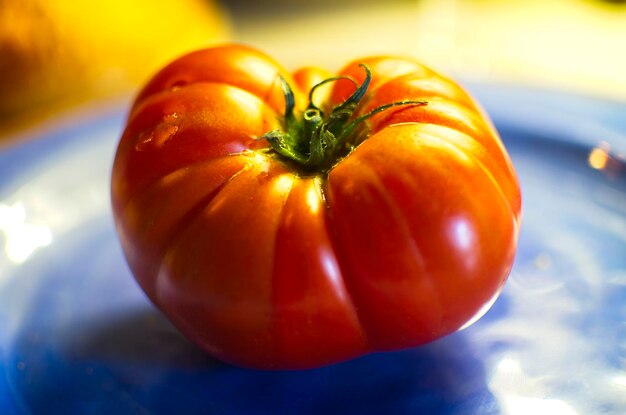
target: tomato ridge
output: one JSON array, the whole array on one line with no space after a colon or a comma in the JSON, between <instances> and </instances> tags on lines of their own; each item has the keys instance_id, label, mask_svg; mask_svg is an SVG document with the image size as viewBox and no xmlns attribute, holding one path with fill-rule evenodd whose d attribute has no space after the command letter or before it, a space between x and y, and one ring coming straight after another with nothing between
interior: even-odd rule
<instances>
[{"instance_id":1,"label":"tomato ridge","mask_svg":"<svg viewBox=\"0 0 626 415\"><path fill-rule=\"evenodd\" d=\"M347 298L357 320L363 339L364 345L368 348L373 346L366 326L364 317L357 304L356 298L352 284L348 277L349 269L346 258L342 254L340 247L340 243L338 239L338 231L335 222L336 221L332 207L331 193L329 179L319 183L319 188L323 199L325 203L324 219L327 236L337 263Z\"/></svg>"}]
</instances>

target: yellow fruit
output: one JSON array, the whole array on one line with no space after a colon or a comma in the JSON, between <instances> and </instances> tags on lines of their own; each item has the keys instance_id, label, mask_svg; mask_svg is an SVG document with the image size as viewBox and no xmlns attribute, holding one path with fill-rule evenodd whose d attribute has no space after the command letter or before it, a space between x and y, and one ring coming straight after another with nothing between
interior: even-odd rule
<instances>
[{"instance_id":1,"label":"yellow fruit","mask_svg":"<svg viewBox=\"0 0 626 415\"><path fill-rule=\"evenodd\" d=\"M225 40L228 36L228 24L215 4L207 0L110 0L94 2L83 0L0 0L0 126L21 117L25 113L40 112L45 108L67 106L90 98L116 95L134 88L165 63L185 52Z\"/></svg>"}]
</instances>

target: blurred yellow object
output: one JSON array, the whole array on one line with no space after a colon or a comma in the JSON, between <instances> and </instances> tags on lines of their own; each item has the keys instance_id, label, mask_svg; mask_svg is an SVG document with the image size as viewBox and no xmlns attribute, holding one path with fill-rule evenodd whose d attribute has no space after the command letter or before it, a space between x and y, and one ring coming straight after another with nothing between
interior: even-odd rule
<instances>
[{"instance_id":1,"label":"blurred yellow object","mask_svg":"<svg viewBox=\"0 0 626 415\"><path fill-rule=\"evenodd\" d=\"M369 54L387 54L410 55L432 67L465 80L522 85L568 91L626 101L626 5L623 0L611 0L616 4L595 0L429 0L347 1L319 0L315 2L300 0L276 0L270 8L258 3L253 7L242 7L233 11L237 40L254 44L291 68L310 63L339 70L337 63ZM292 14L284 14L283 9L290 9Z\"/></svg>"},{"instance_id":2,"label":"blurred yellow object","mask_svg":"<svg viewBox=\"0 0 626 415\"><path fill-rule=\"evenodd\" d=\"M622 101L626 100L626 9L623 5L600 1L578 0L425 0L419 2L419 14L418 27L428 35L419 37L415 46L431 60L460 73L469 70L474 77L566 90L616 99Z\"/></svg>"},{"instance_id":3,"label":"blurred yellow object","mask_svg":"<svg viewBox=\"0 0 626 415\"><path fill-rule=\"evenodd\" d=\"M166 62L185 52L224 40L229 37L229 25L220 9L210 0L110 0L93 2L84 0L0 0L0 130L31 120L34 114L40 115L93 98L119 95L134 88Z\"/></svg>"}]
</instances>

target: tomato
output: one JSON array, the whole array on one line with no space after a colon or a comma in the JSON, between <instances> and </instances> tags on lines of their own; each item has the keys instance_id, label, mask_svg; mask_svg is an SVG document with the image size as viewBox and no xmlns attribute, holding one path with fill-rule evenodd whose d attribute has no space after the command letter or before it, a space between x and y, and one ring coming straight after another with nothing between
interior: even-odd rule
<instances>
[{"instance_id":1,"label":"tomato","mask_svg":"<svg viewBox=\"0 0 626 415\"><path fill-rule=\"evenodd\" d=\"M161 70L141 91L132 108L116 154L112 176L112 204L117 230L130 268L143 291L183 334L215 357L239 366L266 369L301 369L322 366L374 352L414 347L455 332L478 314L499 292L514 262L522 201L516 174L498 134L482 110L460 86L409 58L369 57L350 63L334 78L322 69L306 68L291 75L269 57L247 46L228 45L187 54Z\"/></svg>"}]
</instances>

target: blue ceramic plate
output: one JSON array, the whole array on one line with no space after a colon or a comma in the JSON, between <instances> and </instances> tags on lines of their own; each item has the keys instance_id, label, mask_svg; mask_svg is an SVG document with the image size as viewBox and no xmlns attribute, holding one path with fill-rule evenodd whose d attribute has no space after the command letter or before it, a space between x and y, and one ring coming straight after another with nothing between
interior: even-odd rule
<instances>
[{"instance_id":1,"label":"blue ceramic plate","mask_svg":"<svg viewBox=\"0 0 626 415\"><path fill-rule=\"evenodd\" d=\"M179 335L145 298L127 269L113 227L109 205L109 176L114 150L124 117L122 109L56 127L35 139L0 153L0 408L1 414L470 414L553 415L626 414L626 171L623 156L626 152L626 105L541 91L479 85L472 88L492 116L520 174L524 198L524 218L516 262L509 281L495 305L479 322L464 330L423 347L398 352L373 355L326 368L300 372L264 372L238 369L213 360Z\"/></svg>"}]
</instances>

